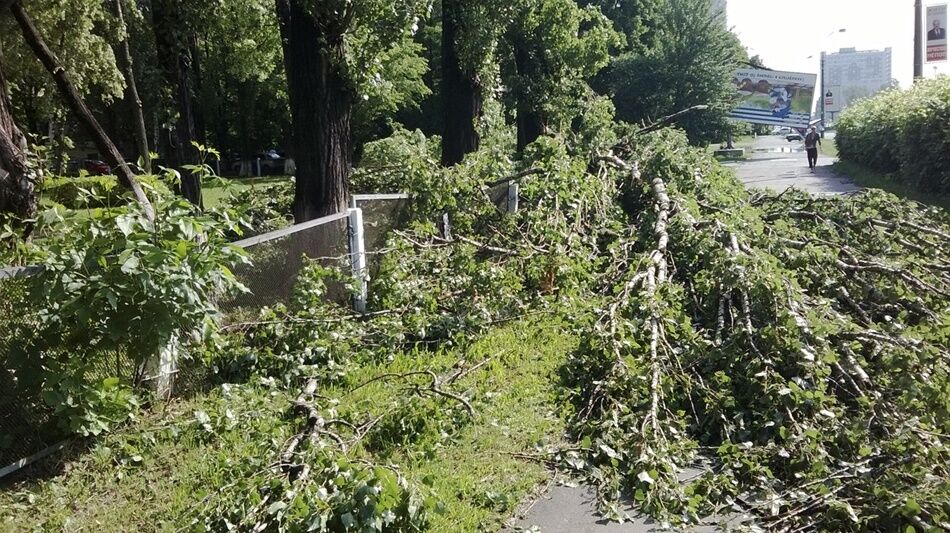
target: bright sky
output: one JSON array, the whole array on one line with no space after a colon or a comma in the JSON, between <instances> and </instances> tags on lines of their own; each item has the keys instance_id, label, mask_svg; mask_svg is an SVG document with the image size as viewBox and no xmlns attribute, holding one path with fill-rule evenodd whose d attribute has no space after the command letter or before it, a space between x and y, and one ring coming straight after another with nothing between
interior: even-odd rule
<instances>
[{"instance_id":1,"label":"bright sky","mask_svg":"<svg viewBox=\"0 0 950 533\"><path fill-rule=\"evenodd\" d=\"M834 52L843 47L855 47L859 49L877 49L892 48L892 77L897 79L902 87L908 87L913 77L914 0L796 0L792 2L771 3L760 0L727 0L728 22L752 55L758 54L770 69L818 73L820 51ZM924 77L932 77L937 72L950 74L950 62L924 64ZM924 6L944 2L923 0ZM841 28L847 29L845 33L836 33Z\"/></svg>"}]
</instances>

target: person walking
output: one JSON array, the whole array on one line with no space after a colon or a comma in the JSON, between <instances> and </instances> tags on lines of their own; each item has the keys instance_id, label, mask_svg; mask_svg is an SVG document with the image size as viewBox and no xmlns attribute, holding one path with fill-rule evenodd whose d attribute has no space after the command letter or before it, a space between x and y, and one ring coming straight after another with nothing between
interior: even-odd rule
<instances>
[{"instance_id":1,"label":"person walking","mask_svg":"<svg viewBox=\"0 0 950 533\"><path fill-rule=\"evenodd\" d=\"M804 144L807 155L808 163L812 173L815 173L817 164L818 154L818 148L821 144L821 139L814 126L812 126L809 130L804 139Z\"/></svg>"}]
</instances>

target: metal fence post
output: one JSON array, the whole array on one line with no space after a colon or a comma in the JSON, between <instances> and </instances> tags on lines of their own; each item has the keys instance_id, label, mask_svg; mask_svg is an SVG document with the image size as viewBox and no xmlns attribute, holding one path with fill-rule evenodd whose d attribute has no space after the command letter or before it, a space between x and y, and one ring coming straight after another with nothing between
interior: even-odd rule
<instances>
[{"instance_id":1,"label":"metal fence post","mask_svg":"<svg viewBox=\"0 0 950 533\"><path fill-rule=\"evenodd\" d=\"M165 346L160 349L158 356L158 367L156 375L155 388L157 397L167 401L172 397L175 375L177 371L177 364L180 344L177 335L173 335Z\"/></svg>"},{"instance_id":2,"label":"metal fence post","mask_svg":"<svg viewBox=\"0 0 950 533\"><path fill-rule=\"evenodd\" d=\"M353 298L354 308L358 313L365 313L368 294L368 273L366 257L363 220L361 208L348 208L349 234L349 247L353 276L358 284L356 293Z\"/></svg>"},{"instance_id":3,"label":"metal fence post","mask_svg":"<svg viewBox=\"0 0 950 533\"><path fill-rule=\"evenodd\" d=\"M452 230L450 217L448 212L442 214L440 222L440 227L443 239L450 241L452 240Z\"/></svg>"},{"instance_id":4,"label":"metal fence post","mask_svg":"<svg viewBox=\"0 0 950 533\"><path fill-rule=\"evenodd\" d=\"M513 213L518 211L519 195L519 191L520 187L518 181L511 181L508 183L507 196L507 213Z\"/></svg>"}]
</instances>

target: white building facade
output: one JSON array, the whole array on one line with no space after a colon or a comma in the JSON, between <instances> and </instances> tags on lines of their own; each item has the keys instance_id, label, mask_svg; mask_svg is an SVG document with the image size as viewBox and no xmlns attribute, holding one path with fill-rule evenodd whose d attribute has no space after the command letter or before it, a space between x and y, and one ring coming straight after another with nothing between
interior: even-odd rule
<instances>
[{"instance_id":1,"label":"white building facade","mask_svg":"<svg viewBox=\"0 0 950 533\"><path fill-rule=\"evenodd\" d=\"M825 100L825 119L827 124L833 123L843 109L855 100L873 95L892 86L892 49L859 51L854 48L842 48L838 53L822 54L823 71L822 90ZM819 100L819 111L822 104Z\"/></svg>"},{"instance_id":2,"label":"white building facade","mask_svg":"<svg viewBox=\"0 0 950 533\"><path fill-rule=\"evenodd\" d=\"M711 0L711 14L714 16L721 15L723 23L727 22L726 21L727 5L727 0Z\"/></svg>"}]
</instances>

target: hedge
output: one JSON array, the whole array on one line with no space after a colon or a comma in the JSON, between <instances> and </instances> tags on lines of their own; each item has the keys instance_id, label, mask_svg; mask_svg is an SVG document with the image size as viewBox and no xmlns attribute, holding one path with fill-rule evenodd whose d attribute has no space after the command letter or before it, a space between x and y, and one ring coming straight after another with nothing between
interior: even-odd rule
<instances>
[{"instance_id":1,"label":"hedge","mask_svg":"<svg viewBox=\"0 0 950 533\"><path fill-rule=\"evenodd\" d=\"M853 104L843 112L837 124L837 146L841 158L879 172L891 174L917 190L925 192L950 193L950 77L941 77L936 79L919 81L912 88L904 90L892 89Z\"/></svg>"},{"instance_id":2,"label":"hedge","mask_svg":"<svg viewBox=\"0 0 950 533\"><path fill-rule=\"evenodd\" d=\"M105 176L55 177L44 180L41 191L43 198L71 209L109 207L123 205L129 201L125 196L129 192L120 186L115 176L103 175ZM156 176L137 176L149 197L153 198L157 195L168 195L170 191L165 183Z\"/></svg>"}]
</instances>

